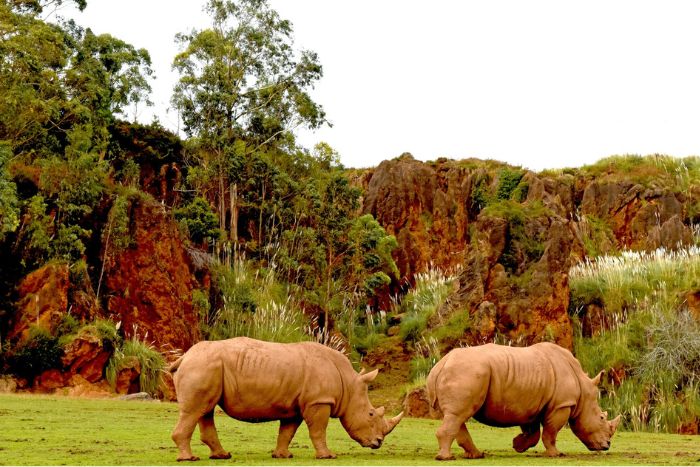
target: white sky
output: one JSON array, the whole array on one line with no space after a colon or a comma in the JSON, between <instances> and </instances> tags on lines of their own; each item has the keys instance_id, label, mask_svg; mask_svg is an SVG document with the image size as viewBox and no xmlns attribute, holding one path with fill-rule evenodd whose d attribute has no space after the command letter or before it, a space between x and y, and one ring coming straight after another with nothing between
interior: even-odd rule
<instances>
[{"instance_id":1,"label":"white sky","mask_svg":"<svg viewBox=\"0 0 700 467\"><path fill-rule=\"evenodd\" d=\"M323 105L334 128L298 133L299 141L307 147L324 140L338 151L346 167L370 167L409 151L419 160L475 157L496 159L535 170L579 166L610 155L661 153L679 157L700 154L700 3L694 1L594 0L583 1L553 0L432 0L269 0L272 7L293 23L296 47L317 51L325 74L311 94ZM139 109L139 120L148 124L155 114L166 128L177 130L176 112L168 109L171 91L178 77L169 69L176 51L174 34L208 26L208 19L201 11L204 0L89 0L86 12L74 15L78 23L149 50L157 77L153 84L154 109Z\"/></svg>"}]
</instances>

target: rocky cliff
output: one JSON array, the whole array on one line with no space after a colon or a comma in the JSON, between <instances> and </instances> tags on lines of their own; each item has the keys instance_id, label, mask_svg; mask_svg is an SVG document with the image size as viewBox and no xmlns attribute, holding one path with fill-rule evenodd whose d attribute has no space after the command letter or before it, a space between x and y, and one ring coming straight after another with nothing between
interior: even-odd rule
<instances>
[{"instance_id":1,"label":"rocky cliff","mask_svg":"<svg viewBox=\"0 0 700 467\"><path fill-rule=\"evenodd\" d=\"M413 283L414 275L431 267L447 270L459 270L458 289L447 301L438 315L442 319L455 314L469 314L463 336L456 342L445 343L448 347L466 343L472 344L499 339L522 345L544 340L554 341L568 348L572 348L572 332L568 314L569 303L568 270L573 263L587 256L609 253L625 248L639 249L672 248L691 243L698 190L680 173L665 166L670 158L610 158L588 168L535 173L492 161L464 161L442 160L425 163L415 160L409 153L373 168L361 179L365 190L363 212L372 214L399 242L395 257L404 283ZM401 286L397 283L391 293L400 294Z\"/></svg>"}]
</instances>

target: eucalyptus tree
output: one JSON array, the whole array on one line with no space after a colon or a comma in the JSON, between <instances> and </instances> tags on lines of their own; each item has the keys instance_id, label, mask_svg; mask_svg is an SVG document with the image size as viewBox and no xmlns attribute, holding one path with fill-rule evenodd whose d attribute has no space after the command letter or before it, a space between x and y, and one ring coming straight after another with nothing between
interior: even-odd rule
<instances>
[{"instance_id":1,"label":"eucalyptus tree","mask_svg":"<svg viewBox=\"0 0 700 467\"><path fill-rule=\"evenodd\" d=\"M317 128L326 122L324 110L309 96L309 91L323 73L315 52L294 50L292 25L271 9L266 0L209 0L204 7L213 20L210 28L177 34L176 39L182 50L174 59L173 67L181 74L172 98L173 105L178 109L187 135L196 138L201 151L201 165L207 168L217 187L219 222L223 229L227 210L231 212L229 228L233 239L237 237L238 185L255 187L257 208L261 210L273 189L270 185L273 175L268 171L261 173L255 169L269 167L269 153L277 148L290 148L294 145L293 130L301 126ZM246 189L242 196L252 196L253 191ZM228 190L230 203L227 207L224 199Z\"/></svg>"}]
</instances>

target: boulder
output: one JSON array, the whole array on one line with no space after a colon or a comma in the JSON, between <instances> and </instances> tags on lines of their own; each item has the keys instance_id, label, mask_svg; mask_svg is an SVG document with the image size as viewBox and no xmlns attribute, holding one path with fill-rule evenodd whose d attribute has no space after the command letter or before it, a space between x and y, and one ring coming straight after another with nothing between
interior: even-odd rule
<instances>
[{"instance_id":1,"label":"boulder","mask_svg":"<svg viewBox=\"0 0 700 467\"><path fill-rule=\"evenodd\" d=\"M73 375L78 374L90 383L96 383L103 379L104 375L104 369L108 361L114 350L109 343L106 347L96 330L90 327L86 327L71 341L64 348L64 354L61 359L63 367L69 378Z\"/></svg>"}]
</instances>

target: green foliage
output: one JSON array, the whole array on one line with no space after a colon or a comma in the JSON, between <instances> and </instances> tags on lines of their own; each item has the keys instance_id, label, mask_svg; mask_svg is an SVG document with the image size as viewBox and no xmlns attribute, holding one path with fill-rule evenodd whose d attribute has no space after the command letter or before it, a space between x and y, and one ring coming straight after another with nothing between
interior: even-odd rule
<instances>
[{"instance_id":1,"label":"green foliage","mask_svg":"<svg viewBox=\"0 0 700 467\"><path fill-rule=\"evenodd\" d=\"M514 193L525 173L523 170L517 170L503 169L499 171L498 178L498 184L496 192L496 199L500 201L512 199ZM517 202L521 202L522 194L519 194Z\"/></svg>"},{"instance_id":2,"label":"green foliage","mask_svg":"<svg viewBox=\"0 0 700 467\"><path fill-rule=\"evenodd\" d=\"M5 235L16 230L19 225L19 201L17 196L16 185L11 181L7 169L7 165L12 155L9 145L0 141L0 243L5 237Z\"/></svg>"},{"instance_id":3,"label":"green foliage","mask_svg":"<svg viewBox=\"0 0 700 467\"><path fill-rule=\"evenodd\" d=\"M196 244L202 244L206 241L218 240L222 234L219 228L219 223L216 215L212 210L208 202L203 198L199 197L195 197L190 203L178 209L174 210L174 216L187 231L192 241Z\"/></svg>"},{"instance_id":4,"label":"green foliage","mask_svg":"<svg viewBox=\"0 0 700 467\"><path fill-rule=\"evenodd\" d=\"M538 261L544 253L545 232L530 225L537 219L550 217L551 212L539 202L521 204L511 200L492 202L482 211L483 215L505 218L508 222L507 241L499 261L505 267L506 271L516 275L522 275L527 269L530 263Z\"/></svg>"},{"instance_id":5,"label":"green foliage","mask_svg":"<svg viewBox=\"0 0 700 467\"><path fill-rule=\"evenodd\" d=\"M615 254L617 241L611 227L603 220L592 215L583 215L579 221L578 226L581 233L581 238L583 242L587 258L595 258L607 254Z\"/></svg>"},{"instance_id":6,"label":"green foliage","mask_svg":"<svg viewBox=\"0 0 700 467\"><path fill-rule=\"evenodd\" d=\"M188 135L198 135L207 147L218 148L233 144L234 138L245 135L248 141L265 142L279 138L295 123L303 123L314 129L325 122L323 109L312 101L306 90L323 75L315 52L304 51L297 55L292 48L293 41L291 24L270 8L265 0L245 0L240 2L209 0L205 7L212 19L212 28L177 35L176 40L184 49L175 58L173 66L181 75L174 92L173 103L180 111Z\"/></svg>"},{"instance_id":7,"label":"green foliage","mask_svg":"<svg viewBox=\"0 0 700 467\"><path fill-rule=\"evenodd\" d=\"M133 245L133 241L130 231L130 212L134 198L130 192L125 192L117 194L108 215L107 225L102 234L104 243L110 255L115 255Z\"/></svg>"},{"instance_id":8,"label":"green foliage","mask_svg":"<svg viewBox=\"0 0 700 467\"><path fill-rule=\"evenodd\" d=\"M10 372L19 377L27 379L31 383L33 379L47 369L55 368L60 366L60 361L63 351L59 344L59 339L51 335L46 329L36 326L32 326L27 340L14 349L7 358Z\"/></svg>"}]
</instances>

